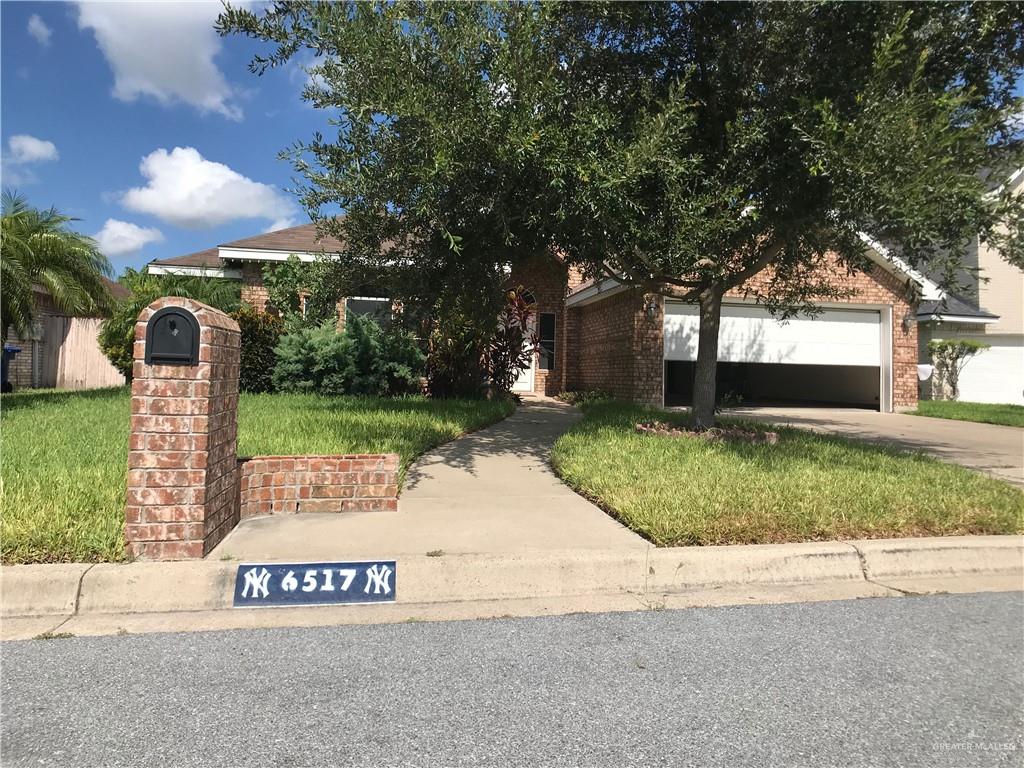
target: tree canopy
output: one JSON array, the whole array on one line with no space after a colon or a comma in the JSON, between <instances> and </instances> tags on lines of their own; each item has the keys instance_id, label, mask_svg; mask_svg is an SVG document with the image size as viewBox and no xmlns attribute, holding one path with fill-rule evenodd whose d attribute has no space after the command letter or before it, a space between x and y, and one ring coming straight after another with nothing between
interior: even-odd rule
<instances>
[{"instance_id":1,"label":"tree canopy","mask_svg":"<svg viewBox=\"0 0 1024 768\"><path fill-rule=\"evenodd\" d=\"M218 21L220 32L245 34L274 45L251 63L255 73L294 60L309 62L304 97L334 117L337 134L298 142L286 152L304 180L300 198L314 217L337 206L347 214L323 225L350 242L352 263L364 269L386 269L406 286L407 301L449 285L495 293L505 266L548 250L586 273L701 304L695 416L701 426L713 420L715 362L722 296L764 270L771 276L749 294L783 315L836 295L832 273L869 268L861 231L887 244L905 261L955 280L967 240L979 236L993 242L1008 260L1022 266L1024 203L996 183L1023 163L1020 118L1022 100L1013 95L1024 65L1024 6L1013 3L377 3L287 2L256 10L228 6Z\"/></svg>"}]
</instances>

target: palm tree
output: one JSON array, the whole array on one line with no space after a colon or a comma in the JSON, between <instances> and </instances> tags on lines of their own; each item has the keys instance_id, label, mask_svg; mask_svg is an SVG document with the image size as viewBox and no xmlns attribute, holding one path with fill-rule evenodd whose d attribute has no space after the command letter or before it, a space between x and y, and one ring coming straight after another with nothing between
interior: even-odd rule
<instances>
[{"instance_id":1,"label":"palm tree","mask_svg":"<svg viewBox=\"0 0 1024 768\"><path fill-rule=\"evenodd\" d=\"M30 207L25 198L11 190L5 190L2 197L2 225L0 235L0 331L5 340L10 327L22 335L32 327L35 310L33 292L34 286L40 286L49 294L56 308L70 315L89 315L104 314L112 308L113 301L104 279L112 273L111 265L92 238L71 230L67 225L77 219L63 214L53 208L41 210Z\"/></svg>"}]
</instances>

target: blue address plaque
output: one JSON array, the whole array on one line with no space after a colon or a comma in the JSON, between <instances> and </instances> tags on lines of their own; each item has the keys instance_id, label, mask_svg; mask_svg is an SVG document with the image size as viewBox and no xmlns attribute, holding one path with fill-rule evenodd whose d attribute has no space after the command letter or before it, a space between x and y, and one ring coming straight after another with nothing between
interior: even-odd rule
<instances>
[{"instance_id":1,"label":"blue address plaque","mask_svg":"<svg viewBox=\"0 0 1024 768\"><path fill-rule=\"evenodd\" d=\"M373 560L371 561L292 563L242 563L237 569L233 603L235 607L271 607L395 602L396 593L396 560Z\"/></svg>"}]
</instances>

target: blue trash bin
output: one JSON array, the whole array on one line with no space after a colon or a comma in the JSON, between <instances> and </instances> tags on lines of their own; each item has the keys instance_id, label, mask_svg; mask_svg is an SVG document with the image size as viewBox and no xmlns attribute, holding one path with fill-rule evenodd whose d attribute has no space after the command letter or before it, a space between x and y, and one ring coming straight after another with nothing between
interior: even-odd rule
<instances>
[{"instance_id":1,"label":"blue trash bin","mask_svg":"<svg viewBox=\"0 0 1024 768\"><path fill-rule=\"evenodd\" d=\"M0 364L0 387L4 393L10 392L14 389L9 380L9 369L10 361L14 359L22 350L22 348L11 344L4 344L2 355L2 364Z\"/></svg>"}]
</instances>

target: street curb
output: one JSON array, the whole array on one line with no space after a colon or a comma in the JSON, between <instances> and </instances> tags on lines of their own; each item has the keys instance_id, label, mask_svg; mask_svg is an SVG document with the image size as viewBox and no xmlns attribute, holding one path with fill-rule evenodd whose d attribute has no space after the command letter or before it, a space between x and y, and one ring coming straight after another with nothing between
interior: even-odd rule
<instances>
[{"instance_id":1,"label":"street curb","mask_svg":"<svg viewBox=\"0 0 1024 768\"><path fill-rule=\"evenodd\" d=\"M71 614L76 612L78 595L84 574L93 567L89 564L48 564L0 567L0 616L47 615Z\"/></svg>"},{"instance_id":2,"label":"street curb","mask_svg":"<svg viewBox=\"0 0 1024 768\"><path fill-rule=\"evenodd\" d=\"M624 550L533 551L514 555L484 554L398 557L397 603L421 605L470 601L631 594L640 598L665 596L696 589L765 585L867 582L885 587L884 582L927 577L1002 574L1018 580L1024 589L1024 536L983 536L911 539ZM5 618L62 615L137 614L231 609L237 561L184 561L89 565L83 564L7 566L0 569L0 616Z\"/></svg>"},{"instance_id":3,"label":"street curb","mask_svg":"<svg viewBox=\"0 0 1024 768\"><path fill-rule=\"evenodd\" d=\"M872 540L849 542L857 549L863 560L866 578L874 580L885 579L964 575L982 573L1020 571L1024 566L1024 536L976 536L941 538L890 540Z\"/></svg>"}]
</instances>

